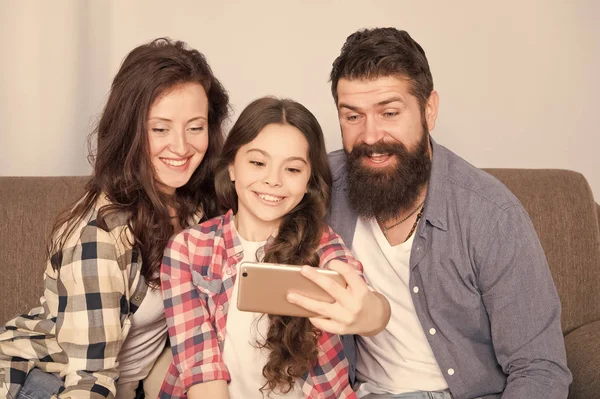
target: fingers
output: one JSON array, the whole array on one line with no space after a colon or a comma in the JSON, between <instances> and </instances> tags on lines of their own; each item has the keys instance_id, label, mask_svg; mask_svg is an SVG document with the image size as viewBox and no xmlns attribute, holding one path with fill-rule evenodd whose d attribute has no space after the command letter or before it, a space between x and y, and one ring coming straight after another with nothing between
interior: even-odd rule
<instances>
[{"instance_id":1,"label":"fingers","mask_svg":"<svg viewBox=\"0 0 600 399\"><path fill-rule=\"evenodd\" d=\"M344 327L339 323L335 321L327 319L321 318L313 318L309 318L311 324L318 329L332 334L339 334L337 335L346 334Z\"/></svg>"},{"instance_id":2,"label":"fingers","mask_svg":"<svg viewBox=\"0 0 600 399\"><path fill-rule=\"evenodd\" d=\"M312 281L320 287L332 297L335 301L340 302L348 299L344 297L348 295L347 290L330 277L318 272L316 268L308 266L304 266L301 270L301 274L308 279Z\"/></svg>"},{"instance_id":3,"label":"fingers","mask_svg":"<svg viewBox=\"0 0 600 399\"><path fill-rule=\"evenodd\" d=\"M287 300L291 303L299 306L307 310L317 314L321 317L329 318L336 313L335 308L337 304L335 303L329 303L316 300L306 297L296 293L289 293L287 296Z\"/></svg>"},{"instance_id":4,"label":"fingers","mask_svg":"<svg viewBox=\"0 0 600 399\"><path fill-rule=\"evenodd\" d=\"M354 292L362 290L368 290L368 287L358 272L348 264L338 259L334 259L328 263L327 268L337 272L343 276L351 290Z\"/></svg>"}]
</instances>

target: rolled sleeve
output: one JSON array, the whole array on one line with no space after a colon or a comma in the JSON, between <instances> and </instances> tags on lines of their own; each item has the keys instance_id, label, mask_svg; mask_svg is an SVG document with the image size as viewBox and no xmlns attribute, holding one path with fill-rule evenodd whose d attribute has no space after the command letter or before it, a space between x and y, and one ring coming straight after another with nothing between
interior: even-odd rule
<instances>
[{"instance_id":1,"label":"rolled sleeve","mask_svg":"<svg viewBox=\"0 0 600 399\"><path fill-rule=\"evenodd\" d=\"M327 264L332 260L339 260L348 264L358 272L364 280L363 271L363 266L354 256L344 243L341 237L328 226L326 226L324 232L321 237L320 243L317 251L320 257L320 261L321 267L327 267Z\"/></svg>"},{"instance_id":2,"label":"rolled sleeve","mask_svg":"<svg viewBox=\"0 0 600 399\"><path fill-rule=\"evenodd\" d=\"M206 381L219 380L230 380L229 373L224 363L218 343L217 336L206 302L206 293L201 293L194 284L190 264L190 253L187 240L187 232L182 232L171 240L166 249L161 268L161 285L173 357L173 362L179 374L180 383L184 386L186 391L193 385Z\"/></svg>"}]
</instances>

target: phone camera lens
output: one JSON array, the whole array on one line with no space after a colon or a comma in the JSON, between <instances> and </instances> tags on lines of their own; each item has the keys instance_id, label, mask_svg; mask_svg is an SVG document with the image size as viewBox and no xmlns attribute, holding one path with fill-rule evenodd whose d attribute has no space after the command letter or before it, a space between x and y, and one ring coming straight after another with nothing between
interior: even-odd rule
<instances>
[{"instance_id":1,"label":"phone camera lens","mask_svg":"<svg viewBox=\"0 0 600 399\"><path fill-rule=\"evenodd\" d=\"M247 272L243 272L242 275L243 277L247 277L248 275L248 273Z\"/></svg>"}]
</instances>

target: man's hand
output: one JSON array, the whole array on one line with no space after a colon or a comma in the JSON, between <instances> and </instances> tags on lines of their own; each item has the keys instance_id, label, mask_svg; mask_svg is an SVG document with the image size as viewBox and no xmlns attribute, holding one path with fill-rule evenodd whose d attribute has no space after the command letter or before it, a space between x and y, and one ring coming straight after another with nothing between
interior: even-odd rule
<instances>
[{"instance_id":1,"label":"man's hand","mask_svg":"<svg viewBox=\"0 0 600 399\"><path fill-rule=\"evenodd\" d=\"M391 315L389 303L384 296L371 290L356 271L347 264L339 260L333 260L328 265L329 269L337 272L345 278L347 286L345 288L341 286L331 278L317 272L315 268L307 266L303 267L301 272L303 276L313 281L331 295L336 302L330 303L314 300L295 293L290 293L287 298L289 302L300 306L319 315L319 317L310 318L311 323L320 330L335 334L357 334L367 336L375 335L385 328Z\"/></svg>"}]
</instances>

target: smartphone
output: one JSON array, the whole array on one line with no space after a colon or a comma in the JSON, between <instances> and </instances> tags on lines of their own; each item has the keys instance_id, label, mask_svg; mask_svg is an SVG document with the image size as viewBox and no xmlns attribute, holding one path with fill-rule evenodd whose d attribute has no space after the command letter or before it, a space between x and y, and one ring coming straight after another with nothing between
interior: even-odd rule
<instances>
[{"instance_id":1,"label":"smartphone","mask_svg":"<svg viewBox=\"0 0 600 399\"><path fill-rule=\"evenodd\" d=\"M300 294L309 298L330 303L335 301L325 290L301 274L301 266L280 264L249 262L242 262L239 266L237 277L238 281L238 291L237 306L239 310L286 316L307 317L313 317L318 315L292 303L287 301L287 294L292 292ZM347 286L345 280L339 273L328 269L316 268L317 271L331 278L343 287Z\"/></svg>"}]
</instances>

